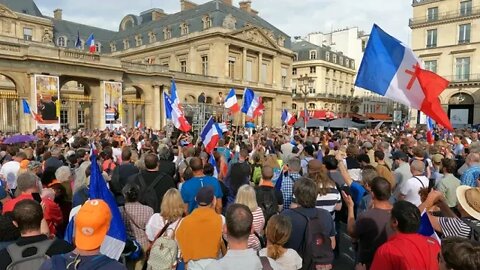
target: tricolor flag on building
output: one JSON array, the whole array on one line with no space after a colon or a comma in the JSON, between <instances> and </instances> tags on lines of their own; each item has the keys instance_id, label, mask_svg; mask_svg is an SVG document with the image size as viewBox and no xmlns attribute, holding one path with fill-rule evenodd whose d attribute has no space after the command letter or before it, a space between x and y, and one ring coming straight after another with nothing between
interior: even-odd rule
<instances>
[{"instance_id":1,"label":"tricolor flag on building","mask_svg":"<svg viewBox=\"0 0 480 270\"><path fill-rule=\"evenodd\" d=\"M184 132L188 132L192 129L190 125L186 119L181 105L177 96L176 89L176 85L174 80L172 80L171 87L171 94L170 98L167 94L164 94L164 102L166 118L171 119L175 127L180 130Z\"/></svg>"},{"instance_id":2,"label":"tricolor flag on building","mask_svg":"<svg viewBox=\"0 0 480 270\"><path fill-rule=\"evenodd\" d=\"M262 98L256 95L252 89L246 88L244 92L243 99L243 105L241 111L247 115L248 117L253 118L257 117L263 114L264 106L262 102Z\"/></svg>"},{"instance_id":3,"label":"tricolor flag on building","mask_svg":"<svg viewBox=\"0 0 480 270\"><path fill-rule=\"evenodd\" d=\"M226 98L224 104L225 108L229 109L231 114L232 114L236 113L240 111L240 107L239 107L235 92L236 91L232 88Z\"/></svg>"},{"instance_id":4,"label":"tricolor flag on building","mask_svg":"<svg viewBox=\"0 0 480 270\"><path fill-rule=\"evenodd\" d=\"M282 122L286 124L287 125L291 125L295 124L296 120L295 116L294 116L290 113L289 113L287 109L284 109L282 112L281 118Z\"/></svg>"},{"instance_id":5,"label":"tricolor flag on building","mask_svg":"<svg viewBox=\"0 0 480 270\"><path fill-rule=\"evenodd\" d=\"M401 42L388 34L375 24L371 32L369 39L356 80L355 86L369 90L423 112L437 122L451 131L452 127L447 115L441 106L438 97L441 93L448 85L448 81L439 76L434 73L422 69L422 65L411 49Z\"/></svg>"},{"instance_id":6,"label":"tricolor flag on building","mask_svg":"<svg viewBox=\"0 0 480 270\"><path fill-rule=\"evenodd\" d=\"M89 52L91 53L95 53L96 52L95 43L94 34L92 33L88 38L86 42L86 44L89 48Z\"/></svg>"},{"instance_id":7,"label":"tricolor flag on building","mask_svg":"<svg viewBox=\"0 0 480 270\"><path fill-rule=\"evenodd\" d=\"M214 149L217 145L219 140L220 140L221 136L219 132L219 128L211 116L202 130L200 136L202 140L202 142L205 148L205 152L211 154Z\"/></svg>"}]
</instances>

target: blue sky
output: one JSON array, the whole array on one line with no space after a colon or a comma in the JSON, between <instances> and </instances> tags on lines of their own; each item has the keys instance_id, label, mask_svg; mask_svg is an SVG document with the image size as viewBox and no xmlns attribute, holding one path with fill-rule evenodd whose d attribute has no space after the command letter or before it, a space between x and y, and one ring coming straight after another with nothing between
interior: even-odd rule
<instances>
[{"instance_id":1,"label":"blue sky","mask_svg":"<svg viewBox=\"0 0 480 270\"><path fill-rule=\"evenodd\" d=\"M304 36L308 33L317 31L328 32L332 29L339 29L347 27L357 26L362 30L369 32L373 23L377 23L382 28L405 43L410 43L410 30L408 26L408 20L412 14L411 0L252 0L252 7L258 11L260 16L291 36ZM64 19L83 23L113 30L118 30L118 26L122 18L127 14L137 14L152 7L161 8L167 13L174 13L180 11L180 0L63 0L59 1L51 0L35 0L43 14L53 16L53 9L62 8ZM207 2L209 0L191 0L198 4ZM234 5L238 6L238 0L233 0Z\"/></svg>"}]
</instances>

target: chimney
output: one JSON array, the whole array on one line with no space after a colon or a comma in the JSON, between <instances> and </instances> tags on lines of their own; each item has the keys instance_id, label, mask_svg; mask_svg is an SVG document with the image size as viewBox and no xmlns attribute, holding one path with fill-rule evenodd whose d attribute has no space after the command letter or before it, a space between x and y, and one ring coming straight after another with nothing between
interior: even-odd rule
<instances>
[{"instance_id":1,"label":"chimney","mask_svg":"<svg viewBox=\"0 0 480 270\"><path fill-rule=\"evenodd\" d=\"M57 20L62 20L62 9L55 9L54 12L54 19Z\"/></svg>"},{"instance_id":2,"label":"chimney","mask_svg":"<svg viewBox=\"0 0 480 270\"><path fill-rule=\"evenodd\" d=\"M186 0L180 0L181 7L181 11L190 10L188 9L193 9L198 6L197 5L197 4L193 2Z\"/></svg>"},{"instance_id":3,"label":"chimney","mask_svg":"<svg viewBox=\"0 0 480 270\"><path fill-rule=\"evenodd\" d=\"M167 14L162 10L164 9L154 9L152 12L152 21L156 21L166 16Z\"/></svg>"},{"instance_id":4,"label":"chimney","mask_svg":"<svg viewBox=\"0 0 480 270\"><path fill-rule=\"evenodd\" d=\"M251 11L251 2L250 0L247 0L239 2L239 6L241 10L245 11L250 13Z\"/></svg>"},{"instance_id":5,"label":"chimney","mask_svg":"<svg viewBox=\"0 0 480 270\"><path fill-rule=\"evenodd\" d=\"M232 6L233 4L233 0L223 0L223 2L224 4Z\"/></svg>"}]
</instances>

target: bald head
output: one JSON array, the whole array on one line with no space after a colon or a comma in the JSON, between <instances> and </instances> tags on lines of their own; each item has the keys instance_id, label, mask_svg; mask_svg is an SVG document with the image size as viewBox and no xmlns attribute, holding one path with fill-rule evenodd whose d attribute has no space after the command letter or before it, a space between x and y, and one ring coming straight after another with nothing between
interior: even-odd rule
<instances>
[{"instance_id":1,"label":"bald head","mask_svg":"<svg viewBox=\"0 0 480 270\"><path fill-rule=\"evenodd\" d=\"M262 169L261 173L262 175L262 180L267 181L271 181L274 175L273 168L268 166L263 166Z\"/></svg>"},{"instance_id":2,"label":"bald head","mask_svg":"<svg viewBox=\"0 0 480 270\"><path fill-rule=\"evenodd\" d=\"M414 160L410 165L412 174L415 175L420 175L424 174L425 170L425 165L423 161L418 160Z\"/></svg>"}]
</instances>

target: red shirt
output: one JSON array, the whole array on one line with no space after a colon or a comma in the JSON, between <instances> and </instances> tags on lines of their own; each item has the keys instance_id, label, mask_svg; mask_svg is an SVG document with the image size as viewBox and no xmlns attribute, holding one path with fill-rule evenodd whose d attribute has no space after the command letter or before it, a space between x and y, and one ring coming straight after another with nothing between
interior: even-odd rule
<instances>
[{"instance_id":1,"label":"red shirt","mask_svg":"<svg viewBox=\"0 0 480 270\"><path fill-rule=\"evenodd\" d=\"M53 236L56 232L56 226L61 224L63 218L62 213L60 207L56 203L49 199L41 199L45 207L44 210L44 217L48 224L50 232ZM3 206L3 214L13 211L14 208L17 202L25 199L29 199L33 200L33 196L30 194L22 194L17 197L6 202Z\"/></svg>"},{"instance_id":2,"label":"red shirt","mask_svg":"<svg viewBox=\"0 0 480 270\"><path fill-rule=\"evenodd\" d=\"M411 234L397 233L379 248L375 254L370 270L383 270L387 269L392 270L435 270L439 269L437 256L440 250L440 247L437 241L432 238L428 238L417 233Z\"/></svg>"}]
</instances>

